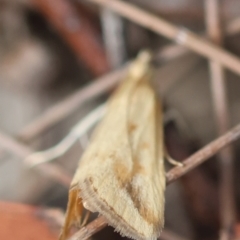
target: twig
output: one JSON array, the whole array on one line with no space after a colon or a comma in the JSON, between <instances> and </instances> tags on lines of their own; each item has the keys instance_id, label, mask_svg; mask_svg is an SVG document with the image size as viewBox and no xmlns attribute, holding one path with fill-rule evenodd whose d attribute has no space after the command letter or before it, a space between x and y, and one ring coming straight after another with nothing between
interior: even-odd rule
<instances>
[{"instance_id":1,"label":"twig","mask_svg":"<svg viewBox=\"0 0 240 240\"><path fill-rule=\"evenodd\" d=\"M229 131L225 134L220 137L219 137L192 155L185 160L183 161L184 165L183 167L176 167L171 170L167 173L167 182L170 183L174 181L202 163L206 160L211 157L223 148L235 141L240 137L240 124Z\"/></svg>"},{"instance_id":2,"label":"twig","mask_svg":"<svg viewBox=\"0 0 240 240\"><path fill-rule=\"evenodd\" d=\"M33 151L24 145L19 143L7 135L4 134L0 132L0 145L3 149L7 150L21 158L24 159L32 153L32 152ZM61 168L56 165L48 164L39 165L37 169L51 178L54 179L60 183L67 187L69 187L71 181L71 177Z\"/></svg>"},{"instance_id":3,"label":"twig","mask_svg":"<svg viewBox=\"0 0 240 240\"><path fill-rule=\"evenodd\" d=\"M220 170L220 212L221 222L222 228L220 234L220 240L231 240L233 231L231 231L233 227L235 219L234 189L234 184L233 159L234 159L233 154L232 148L228 147L219 152L218 157L219 155L221 169ZM220 64L216 62L210 61L209 64L211 76L211 89L213 97L213 101L215 114L215 120L217 124L218 135L220 135L227 131L229 127L229 115L227 103L227 98L225 77L224 70ZM223 41L222 33L221 32L219 8L219 0L205 0L206 16L207 31L209 36L211 40L217 44L221 45Z\"/></svg>"},{"instance_id":4,"label":"twig","mask_svg":"<svg viewBox=\"0 0 240 240\"><path fill-rule=\"evenodd\" d=\"M107 226L107 223L104 217L102 216L100 216L94 220L87 225L83 227L67 240L86 240L90 238L93 235L101 230Z\"/></svg>"},{"instance_id":5,"label":"twig","mask_svg":"<svg viewBox=\"0 0 240 240\"><path fill-rule=\"evenodd\" d=\"M169 184L176 180L202 163L215 154L223 148L240 138L240 123L237 126L222 136L213 141L197 152L183 161L184 167L176 167L172 169L166 174L167 180L167 184ZM102 215L81 229L71 237L70 236L69 240L82 240L87 239L97 232L104 228L108 224Z\"/></svg>"},{"instance_id":6,"label":"twig","mask_svg":"<svg viewBox=\"0 0 240 240\"><path fill-rule=\"evenodd\" d=\"M101 12L101 17L103 36L106 51L107 55L110 65L113 69L115 69L119 67L124 63L126 56L125 36L124 29L124 23L122 18L118 15L108 9L104 8L103 8Z\"/></svg>"},{"instance_id":7,"label":"twig","mask_svg":"<svg viewBox=\"0 0 240 240\"><path fill-rule=\"evenodd\" d=\"M28 156L25 161L29 166L30 167L34 167L40 164L52 161L53 160L66 153L72 145L91 129L103 116L105 112L106 104L102 104L87 115L76 124L65 138L56 145L44 151L42 151L36 152Z\"/></svg>"},{"instance_id":8,"label":"twig","mask_svg":"<svg viewBox=\"0 0 240 240\"><path fill-rule=\"evenodd\" d=\"M129 3L117 0L87 0L91 2L97 3L102 6L108 8L122 16L136 23L153 31L158 34L162 35L183 45L201 55L222 64L229 69L238 74L240 74L240 61L237 57L226 51L197 36L197 35L185 29L177 27L174 25L160 18Z\"/></svg>"},{"instance_id":9,"label":"twig","mask_svg":"<svg viewBox=\"0 0 240 240\"><path fill-rule=\"evenodd\" d=\"M221 28L221 24L219 14L220 16L219 9L219 0L211 0L209 1L205 0L204 5L205 3L205 18L207 30L206 29L207 35L207 37L213 42L218 45L222 45L223 41L222 31Z\"/></svg>"},{"instance_id":10,"label":"twig","mask_svg":"<svg viewBox=\"0 0 240 240\"><path fill-rule=\"evenodd\" d=\"M74 51L74 52L80 60L85 62L88 68L96 75L100 75L106 72L109 68L108 62L105 55L103 46L100 43L100 38L88 19L83 14L79 15L76 10L72 5L71 1L61 0L31 0L35 5L45 16L52 25L57 29L64 39L70 46Z\"/></svg>"},{"instance_id":11,"label":"twig","mask_svg":"<svg viewBox=\"0 0 240 240\"><path fill-rule=\"evenodd\" d=\"M170 61L174 59L190 53L189 49L186 48L180 45L175 44L171 44L164 46L158 54L157 52L156 59L156 60L163 61Z\"/></svg>"},{"instance_id":12,"label":"twig","mask_svg":"<svg viewBox=\"0 0 240 240\"><path fill-rule=\"evenodd\" d=\"M184 55L189 54L190 51L191 50L181 45L176 44L172 43L162 48L160 52L159 50L159 54L156 55L157 60L166 61L170 61L178 57L180 57ZM226 38L228 35L229 37L238 32L240 32L240 18L237 18L232 20L225 26L224 33L226 34ZM202 37L207 37L206 33L205 35L202 35Z\"/></svg>"},{"instance_id":13,"label":"twig","mask_svg":"<svg viewBox=\"0 0 240 240\"><path fill-rule=\"evenodd\" d=\"M57 104L50 108L38 118L29 125L22 130L17 136L17 138L23 140L21 141L27 142L40 135L45 131L56 124L75 111L79 107L87 101L102 94L108 90L114 87L117 82L119 82L126 71L126 66L118 70L117 70L102 77L94 81L86 87L82 88L73 94L69 97L57 103Z\"/></svg>"}]
</instances>

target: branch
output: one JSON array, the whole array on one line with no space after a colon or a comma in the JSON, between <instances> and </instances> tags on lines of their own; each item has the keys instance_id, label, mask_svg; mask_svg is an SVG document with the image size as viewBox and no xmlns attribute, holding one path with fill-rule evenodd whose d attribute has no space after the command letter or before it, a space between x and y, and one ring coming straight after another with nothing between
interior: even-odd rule
<instances>
[{"instance_id":1,"label":"branch","mask_svg":"<svg viewBox=\"0 0 240 240\"><path fill-rule=\"evenodd\" d=\"M233 151L232 147L228 147L219 152L218 156L220 161L220 211L221 225L220 240L231 239L233 231L229 231L234 228L233 227L236 221L235 212L236 207L234 201L234 177L233 164L234 160ZM211 89L213 98L213 102L215 115L215 119L217 127L218 135L220 135L227 131L229 127L229 119L228 102L227 98L225 73L223 68L218 62L209 61L210 72L211 76ZM223 38L221 28L220 17L219 0L205 0L206 16L207 31L209 36L211 40L217 44L221 45L223 42Z\"/></svg>"},{"instance_id":2,"label":"branch","mask_svg":"<svg viewBox=\"0 0 240 240\"><path fill-rule=\"evenodd\" d=\"M104 7L108 8L122 16L138 24L151 30L156 33L164 36L181 44L199 54L210 59L220 63L227 68L240 75L240 62L239 58L228 52L222 49L199 37L195 34L185 29L176 26L166 21L161 18L156 16L133 5L119 0L87 0L96 3Z\"/></svg>"},{"instance_id":3,"label":"branch","mask_svg":"<svg viewBox=\"0 0 240 240\"><path fill-rule=\"evenodd\" d=\"M127 55L127 51L125 35L125 25L123 19L118 15L107 9L103 8L100 15L101 19L102 26L103 38L108 59L112 68L115 69L119 67L123 64L125 60Z\"/></svg>"},{"instance_id":4,"label":"branch","mask_svg":"<svg viewBox=\"0 0 240 240\"><path fill-rule=\"evenodd\" d=\"M7 135L4 134L0 132L0 145L3 149L7 150L12 153L23 159L24 159L32 153L31 149L24 145L19 143ZM46 163L38 166L37 169L41 172L65 186L69 187L71 181L71 177L61 168L56 165Z\"/></svg>"},{"instance_id":5,"label":"branch","mask_svg":"<svg viewBox=\"0 0 240 240\"><path fill-rule=\"evenodd\" d=\"M240 136L240 124L237 125L237 126L233 128L225 134L220 137L219 137L189 157L185 160L183 162L184 166L182 167L176 167L170 170L167 174L167 182L170 183L176 180L180 177L184 175L211 157L225 147L231 143L237 140Z\"/></svg>"},{"instance_id":6,"label":"branch","mask_svg":"<svg viewBox=\"0 0 240 240\"><path fill-rule=\"evenodd\" d=\"M28 156L25 161L32 167L48 162L48 163L61 156L67 152L70 148L94 126L103 116L105 114L106 104L102 104L89 113L74 126L70 131L68 135L57 144L54 146L48 149L43 151L35 152Z\"/></svg>"},{"instance_id":7,"label":"branch","mask_svg":"<svg viewBox=\"0 0 240 240\"><path fill-rule=\"evenodd\" d=\"M81 228L81 229L68 239L69 240L86 240L90 238L93 235L101 230L107 226L107 223L104 217L102 216L100 216L94 220L87 225Z\"/></svg>"},{"instance_id":8,"label":"branch","mask_svg":"<svg viewBox=\"0 0 240 240\"><path fill-rule=\"evenodd\" d=\"M184 167L176 167L172 169L166 174L167 180L167 184L171 183L190 171L202 163L215 154L223 148L240 138L240 123L237 126L222 136L213 141L200 150L183 161ZM107 226L107 223L103 216L100 216L81 229L71 237L70 236L69 240L84 240L90 238L91 236Z\"/></svg>"}]
</instances>

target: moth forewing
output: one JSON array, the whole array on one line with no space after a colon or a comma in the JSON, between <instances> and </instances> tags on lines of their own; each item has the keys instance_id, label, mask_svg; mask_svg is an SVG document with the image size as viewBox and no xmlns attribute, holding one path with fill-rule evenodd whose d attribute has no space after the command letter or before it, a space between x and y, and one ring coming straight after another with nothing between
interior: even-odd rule
<instances>
[{"instance_id":1,"label":"moth forewing","mask_svg":"<svg viewBox=\"0 0 240 240\"><path fill-rule=\"evenodd\" d=\"M109 101L107 112L105 116L93 135L92 141L83 156L73 180L72 184L78 187L81 198L89 210L98 212L106 218L107 222L123 235L134 239L153 240L159 236L164 223L164 203L165 175L163 159L163 144L162 121L161 110L151 83L152 74L152 70L149 62L150 58L148 52L143 52L130 67L128 75L121 85Z\"/></svg>"}]
</instances>

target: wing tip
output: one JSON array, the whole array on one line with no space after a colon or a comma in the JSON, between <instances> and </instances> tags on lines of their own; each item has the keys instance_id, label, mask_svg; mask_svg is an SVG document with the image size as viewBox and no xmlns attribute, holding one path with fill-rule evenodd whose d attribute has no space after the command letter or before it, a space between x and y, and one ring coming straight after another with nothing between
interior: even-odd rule
<instances>
[{"instance_id":1,"label":"wing tip","mask_svg":"<svg viewBox=\"0 0 240 240\"><path fill-rule=\"evenodd\" d=\"M87 203L86 205L89 209L90 210L94 212L99 212L99 214L103 215L109 225L115 228L115 231L119 233L121 236L125 236L131 238L131 239L144 240L155 240L159 237L163 227L163 222L159 224L156 226L152 226L152 232L148 232L148 234L143 234L139 232L131 226L119 215L116 212L112 213L113 212L113 208L107 204L105 200L101 199L101 201L98 197L97 190L93 187L92 183L93 180L90 178L79 184L81 189L81 191L80 195L83 200L83 201ZM139 229L143 229L140 226Z\"/></svg>"}]
</instances>

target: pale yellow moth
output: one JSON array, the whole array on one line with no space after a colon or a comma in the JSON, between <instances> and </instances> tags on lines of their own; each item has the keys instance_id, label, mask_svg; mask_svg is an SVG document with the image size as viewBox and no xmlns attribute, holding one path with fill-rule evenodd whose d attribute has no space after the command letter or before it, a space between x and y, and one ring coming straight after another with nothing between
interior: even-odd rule
<instances>
[{"instance_id":1,"label":"pale yellow moth","mask_svg":"<svg viewBox=\"0 0 240 240\"><path fill-rule=\"evenodd\" d=\"M146 51L140 53L136 60L130 66L126 78L109 101L106 114L94 133L91 143L83 155L72 182L69 194L69 200L65 224L60 239L66 240L71 224L82 221L83 206L93 212L98 212L105 217L109 225L113 226L121 235L140 240L154 240L158 238L163 227L164 223L164 199L165 183L164 156L163 135L161 107L151 84L153 70L150 63L151 55Z\"/></svg>"}]
</instances>

